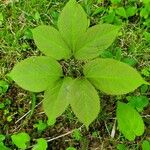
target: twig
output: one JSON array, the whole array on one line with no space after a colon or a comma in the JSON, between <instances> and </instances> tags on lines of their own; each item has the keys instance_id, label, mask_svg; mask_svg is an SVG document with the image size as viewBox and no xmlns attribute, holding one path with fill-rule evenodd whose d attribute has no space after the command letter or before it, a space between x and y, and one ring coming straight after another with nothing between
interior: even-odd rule
<instances>
[{"instance_id":1,"label":"twig","mask_svg":"<svg viewBox=\"0 0 150 150\"><path fill-rule=\"evenodd\" d=\"M49 137L46 138L48 143L49 142L50 142L58 139L73 133L75 130L81 130L84 125L80 126L78 129L74 129L66 133L53 138L49 138ZM32 145L28 147L28 149L32 148L34 145ZM37 140L35 139L34 139L35 141Z\"/></svg>"},{"instance_id":2,"label":"twig","mask_svg":"<svg viewBox=\"0 0 150 150\"><path fill-rule=\"evenodd\" d=\"M19 122L28 115L31 111L30 109L28 112L24 114L21 118L20 118L14 123L17 124ZM35 108L39 106L42 102L42 101L36 105Z\"/></svg>"},{"instance_id":3,"label":"twig","mask_svg":"<svg viewBox=\"0 0 150 150\"><path fill-rule=\"evenodd\" d=\"M110 132L107 126L106 121L104 121L105 126L107 131L110 136L111 136L110 133Z\"/></svg>"},{"instance_id":4,"label":"twig","mask_svg":"<svg viewBox=\"0 0 150 150\"><path fill-rule=\"evenodd\" d=\"M142 118L149 118L150 116L150 115L144 115L146 116L142 116Z\"/></svg>"},{"instance_id":5,"label":"twig","mask_svg":"<svg viewBox=\"0 0 150 150\"><path fill-rule=\"evenodd\" d=\"M81 128L85 125L83 125L77 129L74 129L66 133L53 138L48 139L47 142L50 142L60 138L68 135L72 133L76 130L81 130Z\"/></svg>"}]
</instances>

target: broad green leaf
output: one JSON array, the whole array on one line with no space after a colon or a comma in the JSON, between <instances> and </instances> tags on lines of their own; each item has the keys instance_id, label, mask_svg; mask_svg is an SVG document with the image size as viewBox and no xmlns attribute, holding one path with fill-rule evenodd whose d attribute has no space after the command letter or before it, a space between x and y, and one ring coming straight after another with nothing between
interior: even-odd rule
<instances>
[{"instance_id":1,"label":"broad green leaf","mask_svg":"<svg viewBox=\"0 0 150 150\"><path fill-rule=\"evenodd\" d=\"M76 0L70 0L66 5L62 11L59 17L58 22L58 27L61 34L64 39L68 45L71 50L74 51L75 49L76 43L79 37L86 31L88 26L88 22L86 14L83 9L79 4L77 4Z\"/></svg>"},{"instance_id":2,"label":"broad green leaf","mask_svg":"<svg viewBox=\"0 0 150 150\"><path fill-rule=\"evenodd\" d=\"M32 150L47 150L48 145L46 140L43 138L39 138L41 139L37 139L37 144L33 146L35 147L32 148Z\"/></svg>"},{"instance_id":3,"label":"broad green leaf","mask_svg":"<svg viewBox=\"0 0 150 150\"><path fill-rule=\"evenodd\" d=\"M125 94L133 91L138 87L143 84L148 84L140 75L137 71L128 65L124 63L117 61L116 60L107 58L108 59L104 59L98 58L100 59L96 59L88 63L84 66L84 74L86 77L88 79L100 90L108 94L115 95Z\"/></svg>"},{"instance_id":4,"label":"broad green leaf","mask_svg":"<svg viewBox=\"0 0 150 150\"><path fill-rule=\"evenodd\" d=\"M150 141L144 140L142 144L142 150L150 150Z\"/></svg>"},{"instance_id":5,"label":"broad green leaf","mask_svg":"<svg viewBox=\"0 0 150 150\"><path fill-rule=\"evenodd\" d=\"M139 114L136 110L129 105L121 102L118 102L117 111L118 129L119 127L120 132L122 132L125 137L129 140L132 141L134 140L136 136L141 136L144 132L144 123L141 116Z\"/></svg>"},{"instance_id":6,"label":"broad green leaf","mask_svg":"<svg viewBox=\"0 0 150 150\"><path fill-rule=\"evenodd\" d=\"M30 136L26 133L22 132L21 133L15 134L11 136L12 141L18 148L22 149L26 149L27 147L27 142L28 144L30 140Z\"/></svg>"},{"instance_id":7,"label":"broad green leaf","mask_svg":"<svg viewBox=\"0 0 150 150\"><path fill-rule=\"evenodd\" d=\"M43 103L43 107L45 112L49 119L49 120L53 121L59 116L63 113L69 104L69 100L68 93L71 85L72 79L70 78L66 78L63 80L61 80L57 82L55 86L51 86L45 91Z\"/></svg>"},{"instance_id":8,"label":"broad green leaf","mask_svg":"<svg viewBox=\"0 0 150 150\"><path fill-rule=\"evenodd\" d=\"M70 93L72 97L71 101L70 103L73 111L79 120L80 121L88 128L89 124L95 120L100 110L100 103L98 94L94 87L91 84L88 80L84 79L76 79L71 87L71 91Z\"/></svg>"},{"instance_id":9,"label":"broad green leaf","mask_svg":"<svg viewBox=\"0 0 150 150\"><path fill-rule=\"evenodd\" d=\"M100 25L96 25L88 29L86 33L78 40L77 45L78 45L77 50L75 54L75 57L78 59L91 59L96 57L99 56L101 51L106 49L112 44L116 37L118 33L119 27L117 26L112 25L108 24L98 24Z\"/></svg>"},{"instance_id":10,"label":"broad green leaf","mask_svg":"<svg viewBox=\"0 0 150 150\"><path fill-rule=\"evenodd\" d=\"M33 32L33 36L35 43L41 52L42 52L46 55L54 58L58 60L62 59L69 58L70 54L71 51L70 51L68 47L65 43L61 37L60 33L54 28L50 26L42 25L36 28L31 32Z\"/></svg>"},{"instance_id":11,"label":"broad green leaf","mask_svg":"<svg viewBox=\"0 0 150 150\"><path fill-rule=\"evenodd\" d=\"M20 62L16 65L8 76L9 76L20 86L26 90L32 91L35 92L40 92L46 90L48 86L52 84L61 76L62 76L62 71L61 67L58 62L51 58L44 56L41 56L37 57L31 57L24 60Z\"/></svg>"}]
</instances>

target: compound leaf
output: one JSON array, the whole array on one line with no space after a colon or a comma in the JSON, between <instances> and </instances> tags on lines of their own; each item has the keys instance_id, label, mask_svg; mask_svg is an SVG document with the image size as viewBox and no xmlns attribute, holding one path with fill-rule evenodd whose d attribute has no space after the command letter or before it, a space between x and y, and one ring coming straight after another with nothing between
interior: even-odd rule
<instances>
[{"instance_id":1,"label":"compound leaf","mask_svg":"<svg viewBox=\"0 0 150 150\"><path fill-rule=\"evenodd\" d=\"M86 31L88 26L88 22L86 14L83 9L76 1L77 0L70 0L66 5L62 11L59 17L58 22L58 27L61 34L64 39L69 46L69 47L73 52L75 49L76 43L79 37Z\"/></svg>"},{"instance_id":2,"label":"compound leaf","mask_svg":"<svg viewBox=\"0 0 150 150\"><path fill-rule=\"evenodd\" d=\"M133 107L127 104L120 102L118 102L117 111L118 129L119 127L120 132L122 132L125 137L129 140L132 141L134 140L136 136L141 136L144 132L144 123L141 116L139 114Z\"/></svg>"},{"instance_id":3,"label":"compound leaf","mask_svg":"<svg viewBox=\"0 0 150 150\"><path fill-rule=\"evenodd\" d=\"M63 113L69 104L69 99L68 94L72 81L72 79L68 77L63 80L62 79L57 82L55 86L51 86L45 91L43 103L43 107L46 114L51 122L52 122L59 116Z\"/></svg>"},{"instance_id":4,"label":"compound leaf","mask_svg":"<svg viewBox=\"0 0 150 150\"><path fill-rule=\"evenodd\" d=\"M34 92L40 92L46 90L48 86L52 84L62 75L62 71L61 67L58 62L51 58L44 56L40 56L38 57L31 57L24 60L20 62L16 65L8 76L10 76L18 85L26 90L28 90Z\"/></svg>"},{"instance_id":5,"label":"compound leaf","mask_svg":"<svg viewBox=\"0 0 150 150\"><path fill-rule=\"evenodd\" d=\"M54 58L58 60L68 58L70 55L70 51L69 49L61 37L60 33L54 28L50 26L42 25L40 26L39 26L33 30L33 36L35 43L41 52L42 52L46 55Z\"/></svg>"},{"instance_id":6,"label":"compound leaf","mask_svg":"<svg viewBox=\"0 0 150 150\"><path fill-rule=\"evenodd\" d=\"M77 50L75 54L75 57L78 59L91 59L96 57L99 56L101 51L106 49L112 44L116 37L120 28L120 27L108 24L98 24L100 25L96 25L88 29L86 33L78 40L77 45L78 45Z\"/></svg>"},{"instance_id":7,"label":"compound leaf","mask_svg":"<svg viewBox=\"0 0 150 150\"><path fill-rule=\"evenodd\" d=\"M148 84L140 75L137 71L128 65L124 63L117 61L116 60L107 58L108 59L104 59L98 58L100 59L96 59L88 63L84 66L84 73L86 77L87 78L100 90L108 94L115 95L125 94L133 91L138 87L143 84Z\"/></svg>"},{"instance_id":8,"label":"compound leaf","mask_svg":"<svg viewBox=\"0 0 150 150\"><path fill-rule=\"evenodd\" d=\"M96 119L97 116L100 110L100 103L98 94L94 87L91 84L88 80L84 79L76 79L71 87L71 92L70 92L72 96L71 103L70 102L73 111L80 121L88 128L89 124Z\"/></svg>"}]
</instances>

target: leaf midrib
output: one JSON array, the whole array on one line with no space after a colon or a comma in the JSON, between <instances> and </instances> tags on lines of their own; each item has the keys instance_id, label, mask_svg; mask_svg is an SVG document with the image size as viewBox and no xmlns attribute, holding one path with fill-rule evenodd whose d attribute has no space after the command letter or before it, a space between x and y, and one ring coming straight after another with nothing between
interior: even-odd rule
<instances>
[{"instance_id":1,"label":"leaf midrib","mask_svg":"<svg viewBox=\"0 0 150 150\"><path fill-rule=\"evenodd\" d=\"M92 43L93 43L97 40L97 36L99 33L100 32L96 32L95 38L92 39L94 40L92 40L88 42L87 42L77 50L77 52L83 49L88 46ZM106 32L104 36L99 36L99 38L105 37L106 35L106 37L112 32L114 32L114 30L113 30L109 32ZM87 37L87 33L88 31L85 33L86 35L82 35L85 37L86 36ZM93 47L95 47L94 45ZM90 29L90 28L89 27L89 29ZM115 30L116 30L116 29L115 28Z\"/></svg>"}]
</instances>

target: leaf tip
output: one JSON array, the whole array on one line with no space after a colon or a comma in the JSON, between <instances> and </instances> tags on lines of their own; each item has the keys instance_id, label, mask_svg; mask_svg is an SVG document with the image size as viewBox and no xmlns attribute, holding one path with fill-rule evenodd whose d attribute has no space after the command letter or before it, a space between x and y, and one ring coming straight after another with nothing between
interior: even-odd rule
<instances>
[{"instance_id":1,"label":"leaf tip","mask_svg":"<svg viewBox=\"0 0 150 150\"><path fill-rule=\"evenodd\" d=\"M54 125L56 123L56 119L54 119L48 118L47 124L50 126Z\"/></svg>"}]
</instances>

